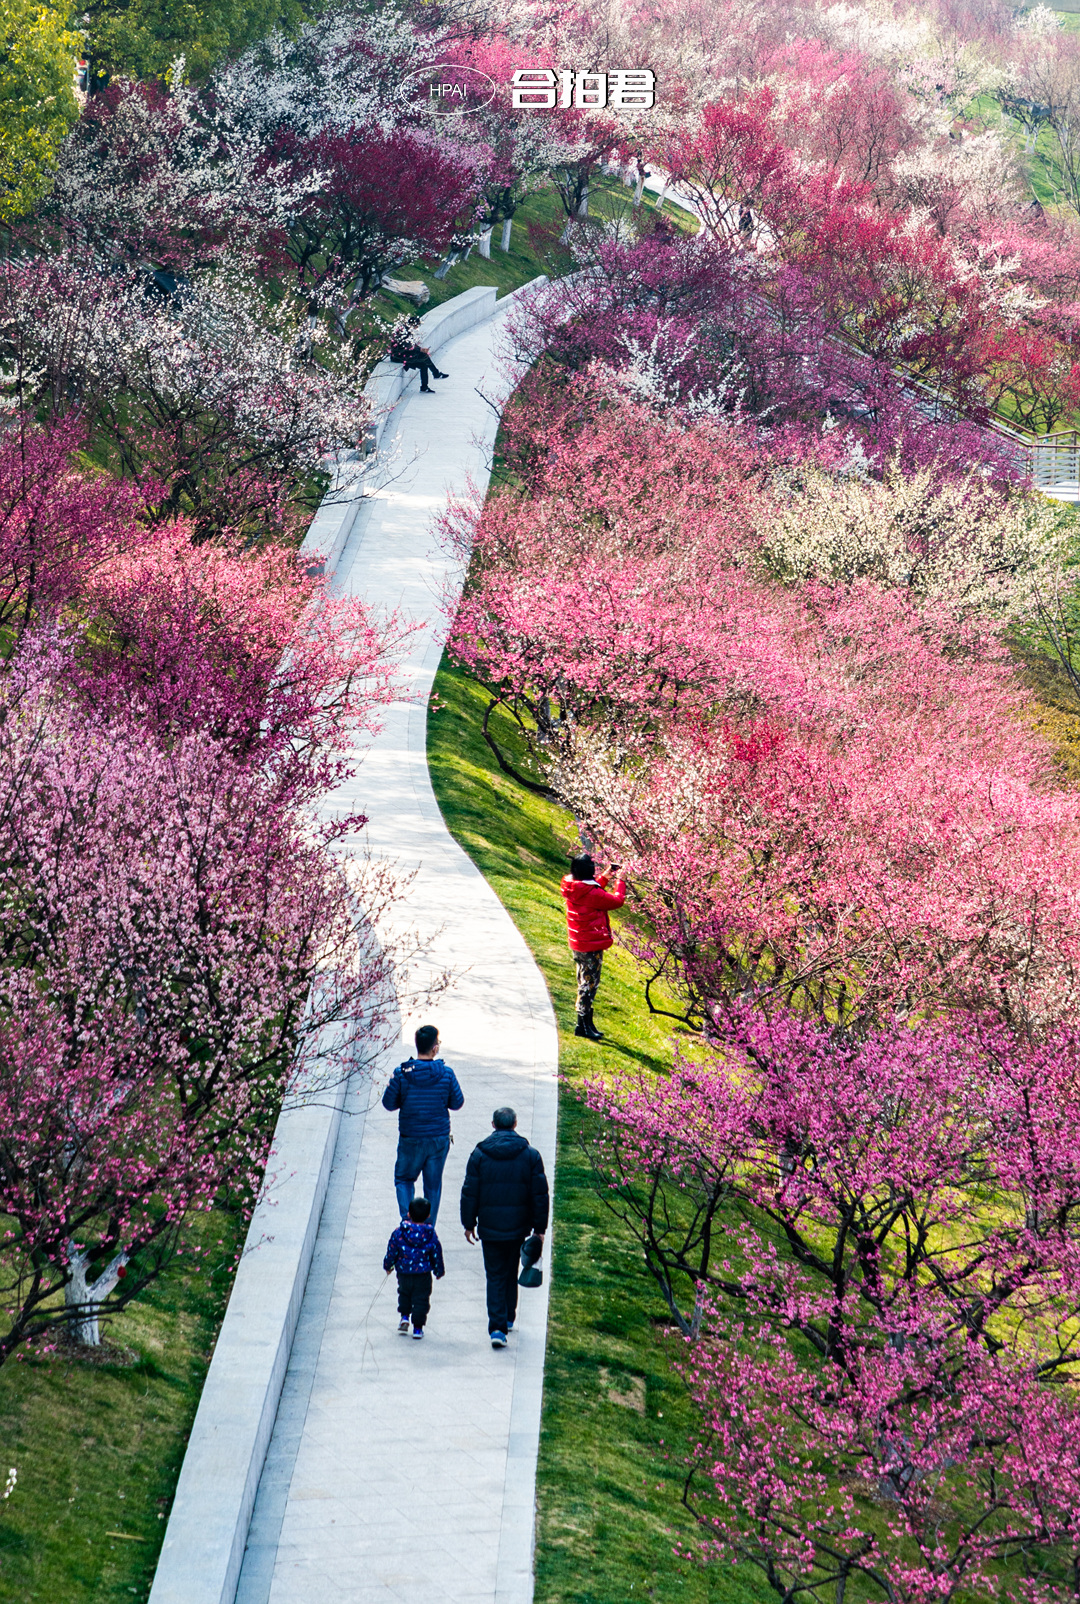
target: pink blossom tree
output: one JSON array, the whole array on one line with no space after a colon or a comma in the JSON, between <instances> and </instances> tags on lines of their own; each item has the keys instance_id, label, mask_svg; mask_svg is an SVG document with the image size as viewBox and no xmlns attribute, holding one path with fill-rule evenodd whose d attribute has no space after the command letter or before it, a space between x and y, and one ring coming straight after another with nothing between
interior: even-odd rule
<instances>
[{"instance_id":1,"label":"pink blossom tree","mask_svg":"<svg viewBox=\"0 0 1080 1604\"><path fill-rule=\"evenodd\" d=\"M0 537L8 554L7 627L16 640L0 688L0 860L5 865L0 990L5 1069L0 1076L0 1207L9 1225L0 1249L0 1275L11 1323L0 1357L63 1325L83 1341L99 1340L99 1313L122 1308L175 1252L185 1219L226 1191L248 1198L258 1183L275 1112L285 1097L360 1069L384 1030L392 950L379 939L379 915L395 892L388 873L346 873L333 850L338 834L358 821L313 825L311 807L350 767L352 747L390 693L396 625L374 626L358 602L331 598L289 550L193 542L187 525L147 526L135 491L72 465L82 432L71 422L43 430L23 418L0 442Z\"/></svg>"},{"instance_id":2,"label":"pink blossom tree","mask_svg":"<svg viewBox=\"0 0 1080 1604\"><path fill-rule=\"evenodd\" d=\"M706 1431L694 1455L686 1497L716 1554L755 1563L778 1595L790 1600L843 1597L849 1585L893 1604L993 1591L1015 1600L1063 1598L1076 1549L1077 1463L1074 1448L1080 1175L1076 1166L1077 1037L1066 1029L1037 1044L983 1021L894 1026L860 1041L782 1013L768 1020L745 1005L730 1014L714 1052L676 1065L671 1075L591 1084L587 1099L599 1118L589 1146L608 1202L637 1238L674 1319L691 1342L684 1369Z\"/></svg>"},{"instance_id":3,"label":"pink blossom tree","mask_svg":"<svg viewBox=\"0 0 1080 1604\"><path fill-rule=\"evenodd\" d=\"M271 767L295 804L311 802L340 776L343 753L377 722L379 706L389 699L402 632L393 618L376 627L360 600L329 595L325 580L312 575L294 552L275 547L241 549L229 542L192 543L190 529L182 523L138 532L68 598L86 620L86 631L69 670L69 682L90 706L120 714L134 707L160 741L202 729L240 756Z\"/></svg>"},{"instance_id":4,"label":"pink blossom tree","mask_svg":"<svg viewBox=\"0 0 1080 1604\"><path fill-rule=\"evenodd\" d=\"M122 1307L162 1266L191 1210L208 1206L224 1188L249 1197L261 1174L275 1110L294 1091L315 1090L361 1068L387 1023L389 960L376 932L393 881L380 871L349 879L331 847L340 826L315 827L270 765L255 764L199 729L158 748L136 723L79 710L63 694L64 654L46 638L27 640L0 688L6 714L0 736L4 881L3 1054L0 1201L7 1222L0 1263L8 1320L0 1360L26 1341L75 1322L92 1336L98 1314Z\"/></svg>"},{"instance_id":5,"label":"pink blossom tree","mask_svg":"<svg viewBox=\"0 0 1080 1604\"><path fill-rule=\"evenodd\" d=\"M562 419L536 404L519 440L510 425L507 461L531 494L508 492L467 523L477 567L452 632L452 647L515 715L531 762L526 778L557 791L594 838L627 864L647 918L639 949L654 975L674 981L693 1022L749 987L853 1023L942 994L1021 1017L1066 1016L1074 1005L1080 925L1072 892L1080 819L1073 796L1055 787L1049 750L1022 723L1026 701L998 632L1063 555L1051 528L1029 527L1023 505L993 524L995 497L984 492L985 539L964 535L978 498L962 512L938 582L921 563L914 534L847 567L804 542L808 566L778 568L774 531L784 522L837 521L840 498L799 501L796 457L792 505L780 514L757 477L762 457L740 429L716 420L689 428L675 413L664 427L629 402L592 412L587 384L564 390ZM876 499L901 517L899 493L884 487ZM1006 570L1019 576L1010 593L993 576Z\"/></svg>"}]
</instances>

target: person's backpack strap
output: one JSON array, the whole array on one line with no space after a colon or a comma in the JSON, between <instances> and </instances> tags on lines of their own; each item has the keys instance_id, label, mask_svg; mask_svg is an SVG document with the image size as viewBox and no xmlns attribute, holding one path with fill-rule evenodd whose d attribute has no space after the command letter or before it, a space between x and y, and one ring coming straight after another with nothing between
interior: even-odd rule
<instances>
[{"instance_id":1,"label":"person's backpack strap","mask_svg":"<svg viewBox=\"0 0 1080 1604\"><path fill-rule=\"evenodd\" d=\"M399 1109L403 1107L410 1083L405 1072L412 1067L413 1061L407 1060L398 1066L394 1073L394 1077L400 1077Z\"/></svg>"}]
</instances>

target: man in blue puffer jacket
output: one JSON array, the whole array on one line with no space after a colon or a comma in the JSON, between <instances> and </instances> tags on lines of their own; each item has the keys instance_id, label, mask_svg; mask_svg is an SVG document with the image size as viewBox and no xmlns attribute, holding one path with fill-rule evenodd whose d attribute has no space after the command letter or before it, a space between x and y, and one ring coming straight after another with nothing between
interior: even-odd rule
<instances>
[{"instance_id":1,"label":"man in blue puffer jacket","mask_svg":"<svg viewBox=\"0 0 1080 1604\"><path fill-rule=\"evenodd\" d=\"M416 1055L397 1068L381 1101L387 1110L399 1109L399 1138L394 1178L400 1217L404 1219L413 1198L416 1180L422 1173L424 1195L431 1207L430 1224L436 1224L441 1193L443 1171L450 1145L450 1112L463 1108L464 1096L453 1070L438 1057L439 1040L437 1028L426 1024L415 1032Z\"/></svg>"}]
</instances>

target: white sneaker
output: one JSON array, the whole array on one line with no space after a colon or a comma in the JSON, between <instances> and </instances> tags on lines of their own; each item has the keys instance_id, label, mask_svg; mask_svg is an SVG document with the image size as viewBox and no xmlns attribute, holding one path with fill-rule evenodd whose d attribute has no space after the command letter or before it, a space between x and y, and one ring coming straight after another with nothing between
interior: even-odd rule
<instances>
[{"instance_id":1,"label":"white sneaker","mask_svg":"<svg viewBox=\"0 0 1080 1604\"><path fill-rule=\"evenodd\" d=\"M407 1318L403 1318L400 1322L397 1329L399 1334L406 1335L409 1333L410 1323Z\"/></svg>"}]
</instances>

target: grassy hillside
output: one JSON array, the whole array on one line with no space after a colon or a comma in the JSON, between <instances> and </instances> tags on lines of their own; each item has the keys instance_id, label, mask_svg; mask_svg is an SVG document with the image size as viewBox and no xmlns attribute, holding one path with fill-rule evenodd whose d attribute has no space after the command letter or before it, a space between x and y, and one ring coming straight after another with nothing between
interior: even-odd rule
<instances>
[{"instance_id":1,"label":"grassy hillside","mask_svg":"<svg viewBox=\"0 0 1080 1604\"><path fill-rule=\"evenodd\" d=\"M555 1249L538 1486L537 1604L621 1604L640 1598L669 1604L748 1604L771 1596L754 1573L675 1562L672 1545L693 1530L680 1501L692 1415L672 1365L680 1356L681 1339L664 1335L666 1308L641 1262L640 1252L598 1197L580 1140L585 1124L578 1093L585 1076L599 1070L655 1068L670 1062L670 1023L648 1016L632 959L617 948L608 953L595 1016L607 1039L597 1045L575 1037L574 975L567 949L559 882L577 838L569 816L500 773L479 731L487 698L477 684L444 661L436 681L436 705L428 718L428 754L433 783L447 826L487 878L524 935L545 977L560 1024L561 1095L557 1165ZM513 735L504 722L498 736L512 749Z\"/></svg>"},{"instance_id":2,"label":"grassy hillside","mask_svg":"<svg viewBox=\"0 0 1080 1604\"><path fill-rule=\"evenodd\" d=\"M108 1344L96 1363L64 1353L11 1360L0 1371L0 1483L13 1465L19 1474L15 1491L0 1511L0 1601L4 1604L122 1604L147 1599L181 1460L234 1273L237 1224L230 1217L210 1216L200 1228L205 1257L180 1259L104 1333Z\"/></svg>"}]
</instances>

